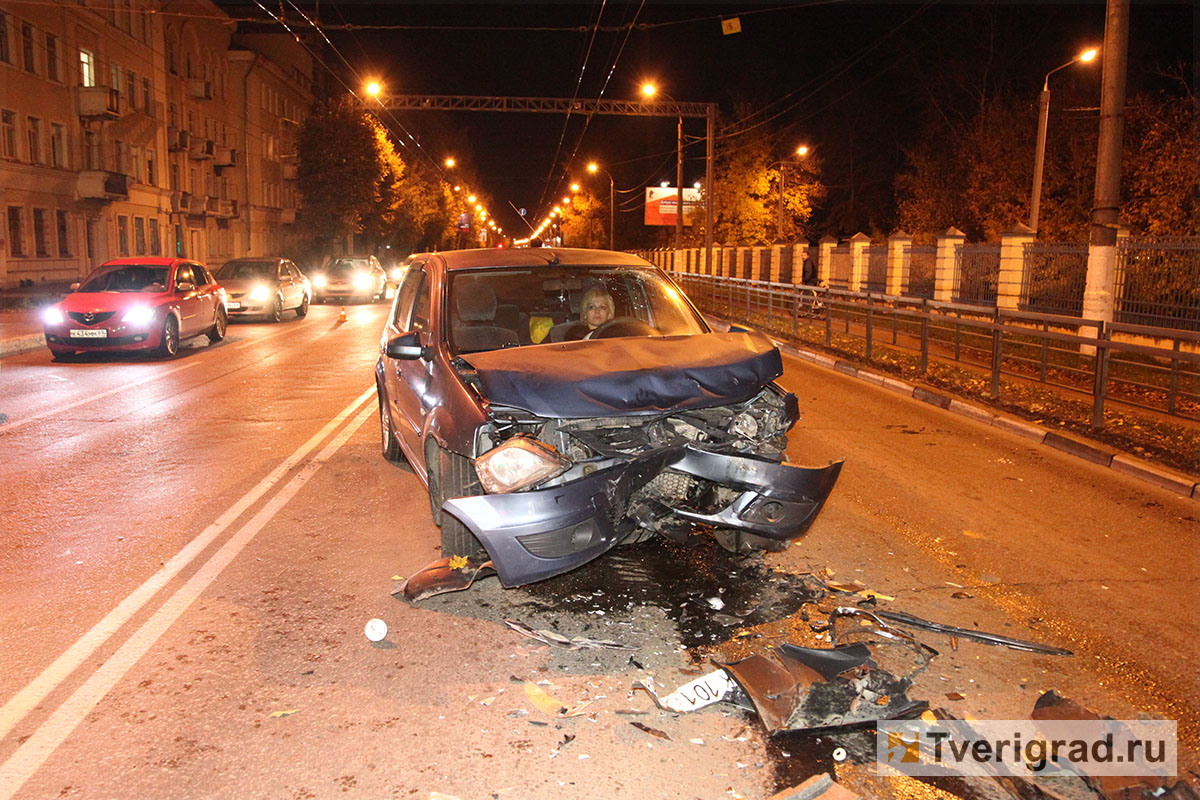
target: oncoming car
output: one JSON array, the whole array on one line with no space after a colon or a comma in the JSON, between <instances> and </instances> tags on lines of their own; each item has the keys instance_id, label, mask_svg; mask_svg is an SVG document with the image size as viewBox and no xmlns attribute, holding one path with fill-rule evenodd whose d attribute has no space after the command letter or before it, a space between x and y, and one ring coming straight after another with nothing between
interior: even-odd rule
<instances>
[{"instance_id":1,"label":"oncoming car","mask_svg":"<svg viewBox=\"0 0 1200 800\"><path fill-rule=\"evenodd\" d=\"M434 521L440 525L443 556L489 557L505 587L526 584L573 569L620 544L660 535L678 541L706 531L732 551L780 550L809 529L838 477L841 461L813 469L783 463L787 433L799 416L797 401L772 381L782 373L781 353L759 332L714 332L665 273L638 257L606 251L538 248L515 250L474 250L425 255L413 261L393 303L376 367L382 451L390 461L406 458L428 489Z\"/></svg>"},{"instance_id":2,"label":"oncoming car","mask_svg":"<svg viewBox=\"0 0 1200 800\"><path fill-rule=\"evenodd\" d=\"M264 316L274 322L280 322L285 310L294 310L298 318L307 316L312 290L309 281L289 259L274 257L245 257L228 261L217 270L216 277L226 291L228 312L234 316Z\"/></svg>"},{"instance_id":3,"label":"oncoming car","mask_svg":"<svg viewBox=\"0 0 1200 800\"><path fill-rule=\"evenodd\" d=\"M387 277L377 258L373 256L344 256L333 258L320 270L312 276L312 285L315 299L322 303L331 299L373 301L384 298L386 291Z\"/></svg>"},{"instance_id":4,"label":"oncoming car","mask_svg":"<svg viewBox=\"0 0 1200 800\"><path fill-rule=\"evenodd\" d=\"M227 324L226 295L202 264L184 259L166 258L131 258L106 262L92 272L63 300L46 308L42 315L47 345L56 360L63 360L83 351L112 351L151 350L168 357L175 355L182 340L206 334L211 344L224 338Z\"/></svg>"}]
</instances>

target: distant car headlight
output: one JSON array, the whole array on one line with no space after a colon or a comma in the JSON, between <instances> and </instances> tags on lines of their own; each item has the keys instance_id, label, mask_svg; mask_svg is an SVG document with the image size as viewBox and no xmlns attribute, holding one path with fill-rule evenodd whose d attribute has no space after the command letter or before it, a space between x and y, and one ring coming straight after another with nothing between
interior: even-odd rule
<instances>
[{"instance_id":1,"label":"distant car headlight","mask_svg":"<svg viewBox=\"0 0 1200 800\"><path fill-rule=\"evenodd\" d=\"M514 492L535 485L558 475L565 471L571 466L571 462L562 456L550 445L526 435L517 435L479 457L475 462L476 472L485 491L492 493L503 493Z\"/></svg>"},{"instance_id":2,"label":"distant car headlight","mask_svg":"<svg viewBox=\"0 0 1200 800\"><path fill-rule=\"evenodd\" d=\"M362 273L355 273L353 280L353 284L356 289L366 289L370 287L372 282L370 274Z\"/></svg>"},{"instance_id":3,"label":"distant car headlight","mask_svg":"<svg viewBox=\"0 0 1200 800\"><path fill-rule=\"evenodd\" d=\"M401 267L395 267L391 272L391 279L394 281L400 281L404 274L405 270Z\"/></svg>"},{"instance_id":4,"label":"distant car headlight","mask_svg":"<svg viewBox=\"0 0 1200 800\"><path fill-rule=\"evenodd\" d=\"M313 276L311 280L312 285L318 288L323 288L326 284L326 279L324 275L319 274Z\"/></svg>"},{"instance_id":5,"label":"distant car headlight","mask_svg":"<svg viewBox=\"0 0 1200 800\"><path fill-rule=\"evenodd\" d=\"M249 301L265 301L269 295L270 291L266 285L258 285L252 289L248 297Z\"/></svg>"},{"instance_id":6,"label":"distant car headlight","mask_svg":"<svg viewBox=\"0 0 1200 800\"><path fill-rule=\"evenodd\" d=\"M127 311L122 317L122 321L134 325L144 325L152 321L154 317L154 309L147 306L134 306Z\"/></svg>"},{"instance_id":7,"label":"distant car headlight","mask_svg":"<svg viewBox=\"0 0 1200 800\"><path fill-rule=\"evenodd\" d=\"M59 308L51 306L45 309L43 313L43 319L45 324L52 325L62 324L65 320L64 314L62 312Z\"/></svg>"}]
</instances>

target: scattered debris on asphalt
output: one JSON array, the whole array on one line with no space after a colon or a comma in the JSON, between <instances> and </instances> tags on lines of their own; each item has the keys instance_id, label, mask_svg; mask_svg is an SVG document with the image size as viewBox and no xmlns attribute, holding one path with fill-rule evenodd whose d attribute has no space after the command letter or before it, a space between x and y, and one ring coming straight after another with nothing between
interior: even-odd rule
<instances>
[{"instance_id":1,"label":"scattered debris on asphalt","mask_svg":"<svg viewBox=\"0 0 1200 800\"><path fill-rule=\"evenodd\" d=\"M657 738L668 741L672 740L666 732L649 726L637 721L632 721L629 724L637 729Z\"/></svg>"},{"instance_id":2,"label":"scattered debris on asphalt","mask_svg":"<svg viewBox=\"0 0 1200 800\"><path fill-rule=\"evenodd\" d=\"M544 643L551 646L564 648L569 650L594 649L637 650L638 646L622 644L614 641L602 639L595 639L579 636L569 638L554 631L545 629L536 630L522 622L507 619L503 621L508 627L524 636Z\"/></svg>"},{"instance_id":3,"label":"scattered debris on asphalt","mask_svg":"<svg viewBox=\"0 0 1200 800\"><path fill-rule=\"evenodd\" d=\"M900 624L969 639L987 644L1007 647L1014 649L1046 655L1072 656L1072 652L1068 650L1005 636L933 622L901 612L879 611L878 616Z\"/></svg>"},{"instance_id":4,"label":"scattered debris on asphalt","mask_svg":"<svg viewBox=\"0 0 1200 800\"><path fill-rule=\"evenodd\" d=\"M470 587L476 578L495 573L492 561L478 561L461 556L453 556L436 560L420 570L405 581L392 592L393 596L402 596L410 602L416 602L440 594L464 590Z\"/></svg>"}]
</instances>

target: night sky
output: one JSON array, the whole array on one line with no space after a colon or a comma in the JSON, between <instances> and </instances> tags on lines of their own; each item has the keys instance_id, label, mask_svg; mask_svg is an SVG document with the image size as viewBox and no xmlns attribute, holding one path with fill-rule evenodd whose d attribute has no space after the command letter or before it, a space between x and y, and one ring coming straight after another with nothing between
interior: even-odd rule
<instances>
[{"instance_id":1,"label":"night sky","mask_svg":"<svg viewBox=\"0 0 1200 800\"><path fill-rule=\"evenodd\" d=\"M811 147L832 190L827 205L889 205L893 174L903 166L903 150L940 118L968 113L981 94L1015 94L1035 103L1044 73L1103 40L1105 3L818 2L763 4L590 2L586 3L475 5L457 3L321 2L296 4L322 21L336 50L326 56L340 89L374 76L395 93L632 99L648 78L677 101L716 102L726 116L748 109L767 119L778 157L784 158L801 142ZM583 166L594 159L612 171L618 191L674 180L675 120L597 117L589 122L545 114L409 112L381 117L409 146L402 154L438 163L451 154L492 203L489 209L508 233L519 236L528 231L508 204L528 208L531 221L563 195L568 178L588 180ZM1163 88L1157 70L1196 61L1199 12L1193 2L1147 3L1134 0L1131 7L1128 94ZM1055 73L1052 88L1099 105L1100 69L1098 65ZM684 181L686 186L703 177L703 141L688 145ZM724 36L720 20L737 16L742 32ZM703 120L684 121L687 137L703 136ZM640 219L640 206L632 202L623 222L634 226ZM596 193L607 194L607 179L590 178ZM398 27L337 30L343 24ZM283 2L291 20L299 19L294 6ZM632 201L640 192L617 195Z\"/></svg>"}]
</instances>

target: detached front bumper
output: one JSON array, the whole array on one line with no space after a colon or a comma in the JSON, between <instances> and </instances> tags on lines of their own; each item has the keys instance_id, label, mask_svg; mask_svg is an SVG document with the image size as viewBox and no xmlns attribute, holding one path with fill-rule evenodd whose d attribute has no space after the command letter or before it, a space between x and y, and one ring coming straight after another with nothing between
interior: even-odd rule
<instances>
[{"instance_id":1,"label":"detached front bumper","mask_svg":"<svg viewBox=\"0 0 1200 800\"><path fill-rule=\"evenodd\" d=\"M635 524L624 516L630 496L665 469L685 473L741 492L727 507L709 514L671 507L673 514L693 522L745 531L766 538L782 541L802 536L812 524L836 482L842 465L841 460L819 468L808 468L707 451L690 444L658 451L564 485L524 492L447 499L442 508L462 521L486 548L503 585L509 587L535 582L579 567L611 549Z\"/></svg>"}]
</instances>

